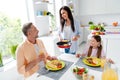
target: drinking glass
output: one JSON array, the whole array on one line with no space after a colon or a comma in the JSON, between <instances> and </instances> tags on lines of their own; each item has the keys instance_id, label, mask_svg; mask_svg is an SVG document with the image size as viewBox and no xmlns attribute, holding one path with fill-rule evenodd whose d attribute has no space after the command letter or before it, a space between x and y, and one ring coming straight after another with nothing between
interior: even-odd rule
<instances>
[{"instance_id":1,"label":"drinking glass","mask_svg":"<svg viewBox=\"0 0 120 80\"><path fill-rule=\"evenodd\" d=\"M104 69L104 66L106 62L106 59L102 58L101 59L101 68Z\"/></svg>"}]
</instances>

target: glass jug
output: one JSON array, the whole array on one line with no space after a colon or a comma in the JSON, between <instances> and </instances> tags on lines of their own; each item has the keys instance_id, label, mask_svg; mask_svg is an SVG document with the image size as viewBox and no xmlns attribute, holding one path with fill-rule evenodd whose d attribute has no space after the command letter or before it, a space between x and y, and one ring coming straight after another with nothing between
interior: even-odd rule
<instances>
[{"instance_id":1,"label":"glass jug","mask_svg":"<svg viewBox=\"0 0 120 80\"><path fill-rule=\"evenodd\" d=\"M104 68L102 75L102 80L118 80L118 76L117 67L116 68L115 64L105 63Z\"/></svg>"}]
</instances>

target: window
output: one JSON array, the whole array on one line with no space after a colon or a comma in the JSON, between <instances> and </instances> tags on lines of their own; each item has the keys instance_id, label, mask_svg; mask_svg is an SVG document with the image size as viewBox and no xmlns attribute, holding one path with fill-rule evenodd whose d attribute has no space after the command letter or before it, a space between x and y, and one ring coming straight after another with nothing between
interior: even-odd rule
<instances>
[{"instance_id":1,"label":"window","mask_svg":"<svg viewBox=\"0 0 120 80\"><path fill-rule=\"evenodd\" d=\"M0 0L0 53L2 56L2 58L3 64L7 64L5 63L9 62L10 58L13 57L15 58L15 50L18 44L22 42L22 38L21 25L21 17L24 16L21 12L25 13L22 11L24 10L22 5L24 0Z\"/></svg>"}]
</instances>

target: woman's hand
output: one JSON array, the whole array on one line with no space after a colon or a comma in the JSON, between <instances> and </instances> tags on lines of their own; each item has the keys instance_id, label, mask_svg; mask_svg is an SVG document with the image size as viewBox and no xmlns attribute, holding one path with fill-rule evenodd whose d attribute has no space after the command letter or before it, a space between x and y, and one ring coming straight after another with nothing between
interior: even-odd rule
<instances>
[{"instance_id":1,"label":"woman's hand","mask_svg":"<svg viewBox=\"0 0 120 80\"><path fill-rule=\"evenodd\" d=\"M107 61L108 62L112 64L114 64L114 61L112 59L108 58Z\"/></svg>"},{"instance_id":2,"label":"woman's hand","mask_svg":"<svg viewBox=\"0 0 120 80\"><path fill-rule=\"evenodd\" d=\"M80 36L74 36L72 39L72 41L77 41L79 37Z\"/></svg>"}]
</instances>

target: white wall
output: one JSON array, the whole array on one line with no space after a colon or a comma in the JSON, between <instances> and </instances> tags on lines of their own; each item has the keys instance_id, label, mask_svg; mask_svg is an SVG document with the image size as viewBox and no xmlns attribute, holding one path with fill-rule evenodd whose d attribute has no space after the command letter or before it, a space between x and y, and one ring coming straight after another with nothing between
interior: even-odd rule
<instances>
[{"instance_id":1,"label":"white wall","mask_svg":"<svg viewBox=\"0 0 120 80\"><path fill-rule=\"evenodd\" d=\"M74 3L75 6L74 7L75 11L74 9L76 15L80 20L82 25L83 25L87 26L89 21L92 21L96 24L100 23L98 22L102 23L104 22L107 26L112 25L112 22L118 21L118 22L120 26L120 8L119 4L120 0L91 0L93 1L89 0L75 0Z\"/></svg>"},{"instance_id":2,"label":"white wall","mask_svg":"<svg viewBox=\"0 0 120 80\"><path fill-rule=\"evenodd\" d=\"M113 22L118 21L119 26L120 24L120 14L99 14L95 15L91 15L79 16L79 18L81 22L81 24L86 26L86 24L87 26L89 21L93 21L95 24L102 23L104 22L107 26L111 26Z\"/></svg>"}]
</instances>

